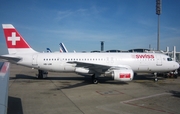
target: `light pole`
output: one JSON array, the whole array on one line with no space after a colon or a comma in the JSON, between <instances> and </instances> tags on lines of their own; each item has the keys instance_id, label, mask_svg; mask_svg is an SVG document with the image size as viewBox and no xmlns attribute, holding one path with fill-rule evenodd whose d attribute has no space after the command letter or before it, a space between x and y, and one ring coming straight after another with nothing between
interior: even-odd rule
<instances>
[{"instance_id":1,"label":"light pole","mask_svg":"<svg viewBox=\"0 0 180 114\"><path fill-rule=\"evenodd\" d=\"M157 37L157 51L160 51L160 21L161 7L161 2L163 1L159 0L156 0L156 13L158 16L158 24Z\"/></svg>"},{"instance_id":2,"label":"light pole","mask_svg":"<svg viewBox=\"0 0 180 114\"><path fill-rule=\"evenodd\" d=\"M104 41L101 41L101 51L104 51Z\"/></svg>"}]
</instances>

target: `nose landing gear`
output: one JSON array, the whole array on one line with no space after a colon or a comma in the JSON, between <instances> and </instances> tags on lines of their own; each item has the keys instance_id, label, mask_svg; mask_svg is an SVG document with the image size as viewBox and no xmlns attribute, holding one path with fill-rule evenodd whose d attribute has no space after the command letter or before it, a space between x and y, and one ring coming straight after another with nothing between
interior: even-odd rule
<instances>
[{"instance_id":1,"label":"nose landing gear","mask_svg":"<svg viewBox=\"0 0 180 114\"><path fill-rule=\"evenodd\" d=\"M157 73L154 73L154 81L157 82L158 82Z\"/></svg>"}]
</instances>

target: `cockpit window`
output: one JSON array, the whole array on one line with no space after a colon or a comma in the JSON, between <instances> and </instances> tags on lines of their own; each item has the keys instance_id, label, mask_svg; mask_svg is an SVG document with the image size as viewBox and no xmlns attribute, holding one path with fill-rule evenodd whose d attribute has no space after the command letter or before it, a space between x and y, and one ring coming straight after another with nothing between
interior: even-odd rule
<instances>
[{"instance_id":1,"label":"cockpit window","mask_svg":"<svg viewBox=\"0 0 180 114\"><path fill-rule=\"evenodd\" d=\"M172 61L172 58L167 58L167 61Z\"/></svg>"}]
</instances>

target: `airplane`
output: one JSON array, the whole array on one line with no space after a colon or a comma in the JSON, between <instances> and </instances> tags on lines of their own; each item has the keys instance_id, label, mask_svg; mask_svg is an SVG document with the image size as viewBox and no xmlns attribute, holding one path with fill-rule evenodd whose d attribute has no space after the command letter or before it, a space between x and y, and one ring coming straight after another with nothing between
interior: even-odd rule
<instances>
[{"instance_id":1,"label":"airplane","mask_svg":"<svg viewBox=\"0 0 180 114\"><path fill-rule=\"evenodd\" d=\"M62 53L68 53L68 51L63 43L58 44L60 45L60 49L59 52ZM52 53L51 49L50 48L46 48L46 49L48 53Z\"/></svg>"},{"instance_id":2,"label":"airplane","mask_svg":"<svg viewBox=\"0 0 180 114\"><path fill-rule=\"evenodd\" d=\"M60 45L60 52L68 53L68 51L63 43L58 44Z\"/></svg>"},{"instance_id":3,"label":"airplane","mask_svg":"<svg viewBox=\"0 0 180 114\"><path fill-rule=\"evenodd\" d=\"M154 81L158 81L157 73L162 72L169 72L173 71L175 74L177 69L179 68L179 64L171 59L169 56L163 54L157 53L120 53L41 53L36 51L32 48L30 46L25 40L19 33L12 24L2 24L3 29L9 54L5 55L1 55L0 58L8 60L10 62L20 65L32 68L38 70L38 74L37 78L41 79L47 77L48 71L61 72L73 72L78 73L91 74L92 78L92 83L96 84L99 82L98 77L102 76L109 76L118 81L129 81L133 80L134 73L139 73L143 72L148 73L154 73Z\"/></svg>"},{"instance_id":4,"label":"airplane","mask_svg":"<svg viewBox=\"0 0 180 114\"><path fill-rule=\"evenodd\" d=\"M46 48L46 49L48 53L52 53L51 49L50 48Z\"/></svg>"}]
</instances>

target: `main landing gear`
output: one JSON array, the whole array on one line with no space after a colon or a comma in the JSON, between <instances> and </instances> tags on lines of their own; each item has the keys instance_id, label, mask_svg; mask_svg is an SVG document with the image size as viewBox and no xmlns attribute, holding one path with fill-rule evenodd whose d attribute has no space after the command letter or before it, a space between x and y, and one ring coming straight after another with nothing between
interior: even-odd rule
<instances>
[{"instance_id":1,"label":"main landing gear","mask_svg":"<svg viewBox=\"0 0 180 114\"><path fill-rule=\"evenodd\" d=\"M96 74L93 74L92 77L92 83L94 84L98 84L99 82L99 81Z\"/></svg>"},{"instance_id":2,"label":"main landing gear","mask_svg":"<svg viewBox=\"0 0 180 114\"><path fill-rule=\"evenodd\" d=\"M48 72L43 70L38 70L38 74L37 77L38 79L42 79L47 77Z\"/></svg>"}]
</instances>

